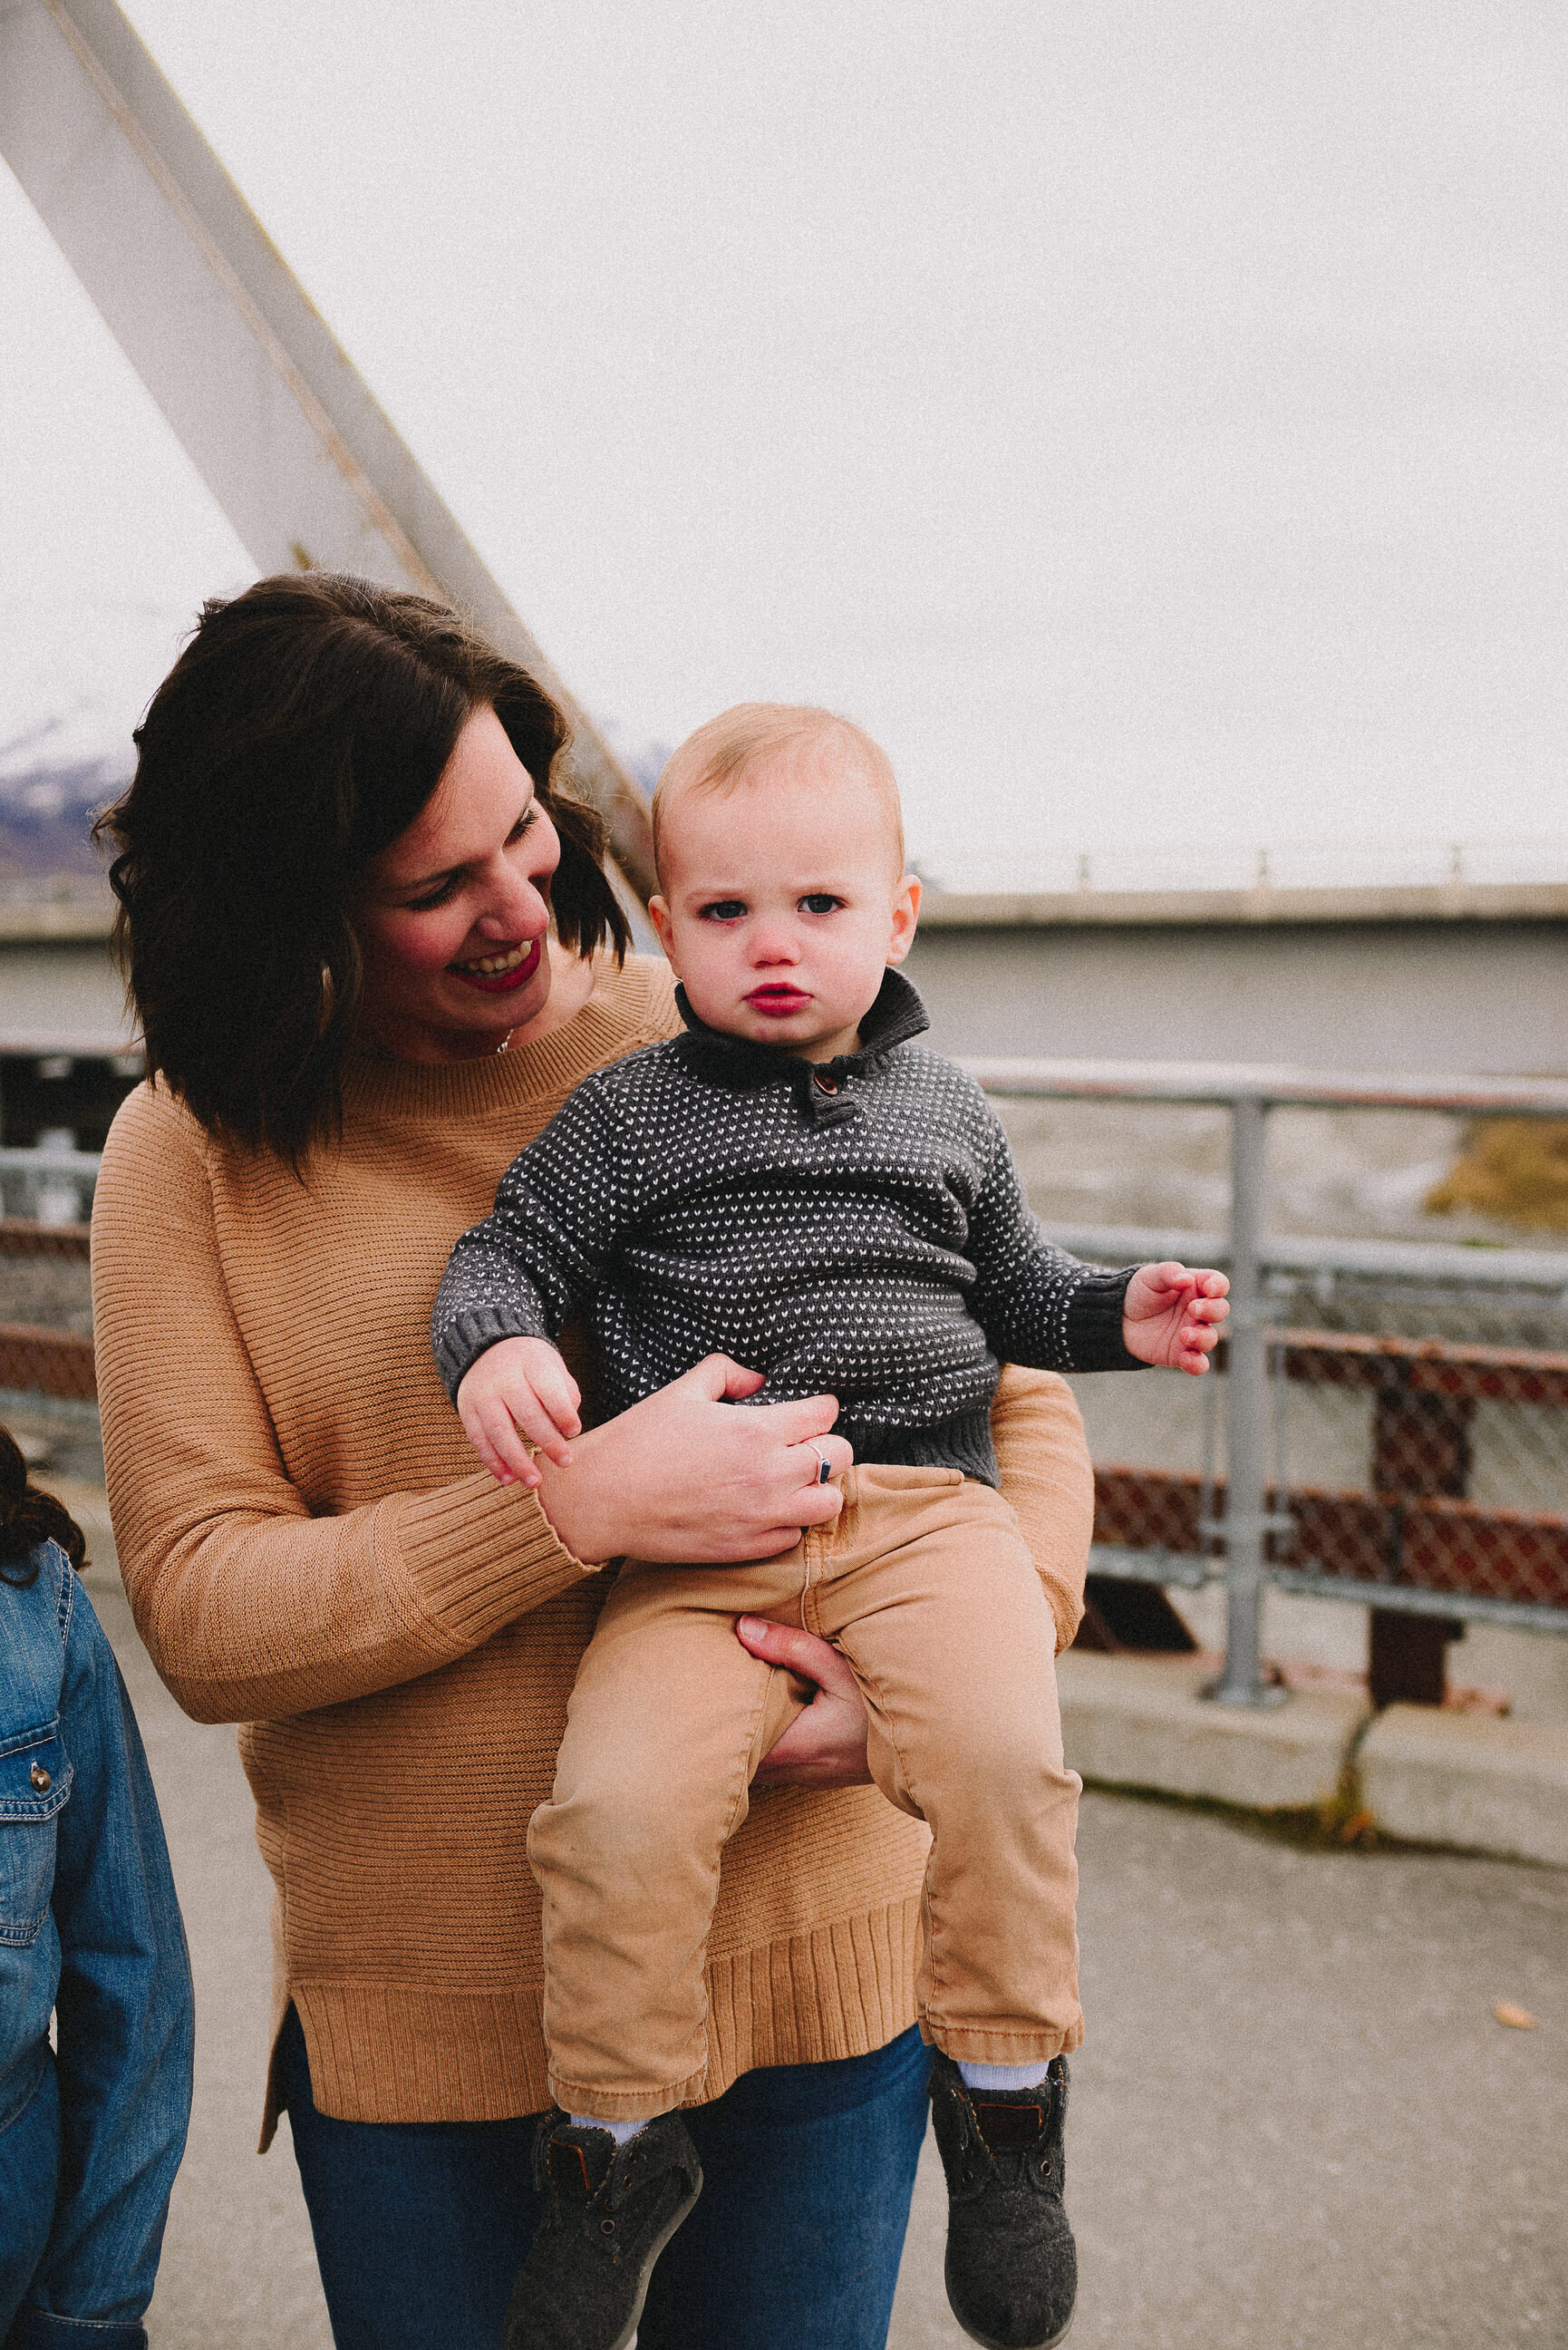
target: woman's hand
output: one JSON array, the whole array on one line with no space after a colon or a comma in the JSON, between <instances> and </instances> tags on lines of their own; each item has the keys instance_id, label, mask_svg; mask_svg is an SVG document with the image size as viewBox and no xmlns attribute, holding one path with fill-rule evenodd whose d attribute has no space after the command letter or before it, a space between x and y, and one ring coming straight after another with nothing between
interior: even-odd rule
<instances>
[{"instance_id":1,"label":"woman's hand","mask_svg":"<svg viewBox=\"0 0 1568 2350\"><path fill-rule=\"evenodd\" d=\"M751 1654L816 1685L815 1697L773 1747L755 1773L755 1785L797 1785L819 1789L872 1783L867 1761L867 1721L864 1701L851 1669L829 1643L805 1631L743 1615L736 1623L736 1636Z\"/></svg>"},{"instance_id":2,"label":"woman's hand","mask_svg":"<svg viewBox=\"0 0 1568 2350\"><path fill-rule=\"evenodd\" d=\"M726 1399L753 1396L764 1385L763 1376L714 1354L659 1392L572 1442L570 1464L555 1467L540 1458L539 1502L563 1544L578 1558L592 1563L627 1555L659 1563L722 1564L775 1556L794 1544L804 1526L835 1519L843 1504L838 1487L819 1482L821 1455L834 1475L851 1465L848 1442L828 1433L838 1411L836 1399L827 1396L739 1411Z\"/></svg>"}]
</instances>

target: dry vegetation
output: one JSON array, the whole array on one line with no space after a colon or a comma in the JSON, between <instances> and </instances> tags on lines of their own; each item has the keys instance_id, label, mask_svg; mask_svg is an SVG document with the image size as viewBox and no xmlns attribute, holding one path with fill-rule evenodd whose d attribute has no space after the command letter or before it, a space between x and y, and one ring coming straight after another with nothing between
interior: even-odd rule
<instances>
[{"instance_id":1,"label":"dry vegetation","mask_svg":"<svg viewBox=\"0 0 1568 2350\"><path fill-rule=\"evenodd\" d=\"M1534 1231L1568 1232L1568 1121L1516 1118L1478 1121L1469 1131L1452 1169L1427 1195L1425 1206L1432 1213L1471 1211Z\"/></svg>"}]
</instances>

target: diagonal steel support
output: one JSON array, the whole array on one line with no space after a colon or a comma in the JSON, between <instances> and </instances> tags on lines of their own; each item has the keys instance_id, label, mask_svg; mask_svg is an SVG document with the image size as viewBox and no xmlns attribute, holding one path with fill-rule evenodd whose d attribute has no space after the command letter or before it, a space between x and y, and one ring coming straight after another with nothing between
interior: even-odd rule
<instances>
[{"instance_id":1,"label":"diagonal steel support","mask_svg":"<svg viewBox=\"0 0 1568 2350\"><path fill-rule=\"evenodd\" d=\"M578 784L607 817L617 860L644 899L654 886L646 800L568 691L317 312L114 0L0 0L0 150L261 571L325 567L452 598L560 700L572 717Z\"/></svg>"}]
</instances>

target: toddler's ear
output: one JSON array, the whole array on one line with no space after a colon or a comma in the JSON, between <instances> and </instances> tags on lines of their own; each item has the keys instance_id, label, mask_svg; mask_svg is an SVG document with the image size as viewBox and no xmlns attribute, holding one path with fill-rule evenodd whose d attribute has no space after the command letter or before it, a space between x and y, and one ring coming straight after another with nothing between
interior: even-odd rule
<instances>
[{"instance_id":1,"label":"toddler's ear","mask_svg":"<svg viewBox=\"0 0 1568 2350\"><path fill-rule=\"evenodd\" d=\"M914 940L923 884L915 874L905 874L897 885L892 904L890 931L887 960L888 965L896 965L905 959Z\"/></svg>"},{"instance_id":2,"label":"toddler's ear","mask_svg":"<svg viewBox=\"0 0 1568 2350\"><path fill-rule=\"evenodd\" d=\"M661 948L667 959L674 965L673 942L673 926L668 902L661 894L656 894L649 899L649 912Z\"/></svg>"}]
</instances>

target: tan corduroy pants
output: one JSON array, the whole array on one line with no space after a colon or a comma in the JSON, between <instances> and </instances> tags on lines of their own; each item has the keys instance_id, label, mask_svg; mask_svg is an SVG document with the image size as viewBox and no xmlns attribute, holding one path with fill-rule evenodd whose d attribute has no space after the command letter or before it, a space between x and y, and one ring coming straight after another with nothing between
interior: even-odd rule
<instances>
[{"instance_id":1,"label":"tan corduroy pants","mask_svg":"<svg viewBox=\"0 0 1568 2350\"><path fill-rule=\"evenodd\" d=\"M888 1800L931 1826L917 2000L922 2032L952 2057L1009 2064L1046 2058L1078 2043L1075 1836L1079 1779L1064 1768L1054 1677L1054 1620L1011 1510L997 1492L952 1471L870 1465L845 1472L843 1513L777 1559L735 1567L674 1567L626 1564L577 1671L551 1798L532 1816L527 1854L544 1892L545 2018L553 2096L569 2111L611 2119L662 2113L701 2092L706 2061L704 1960L724 1844L745 1818L752 1774L802 1702L794 1683L742 1649L732 1628L742 1611L803 1627L831 1640L852 1666L869 1709L869 1769Z\"/></svg>"}]
</instances>

